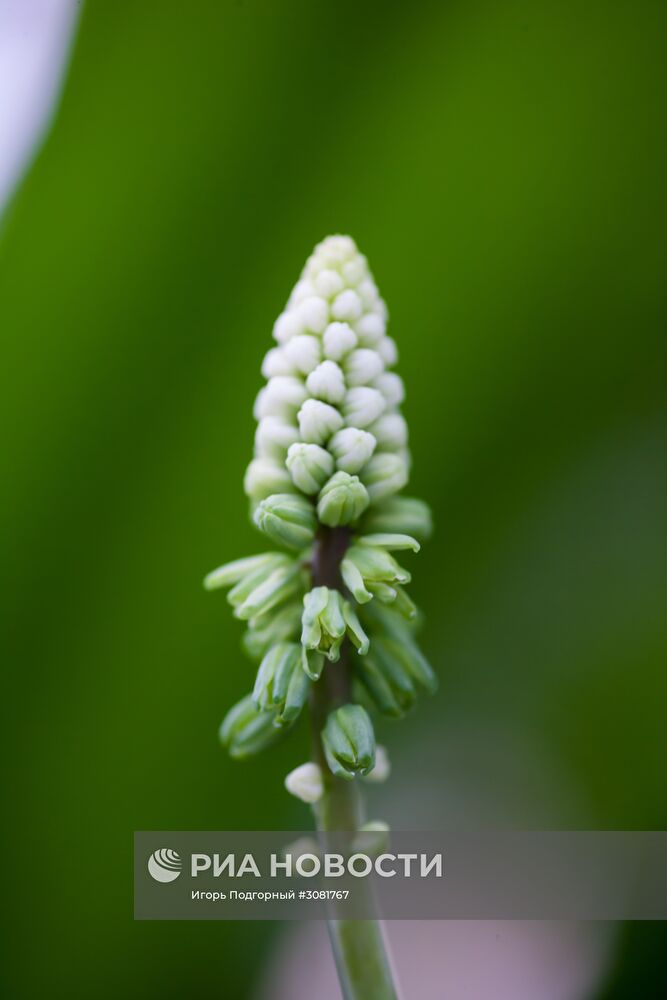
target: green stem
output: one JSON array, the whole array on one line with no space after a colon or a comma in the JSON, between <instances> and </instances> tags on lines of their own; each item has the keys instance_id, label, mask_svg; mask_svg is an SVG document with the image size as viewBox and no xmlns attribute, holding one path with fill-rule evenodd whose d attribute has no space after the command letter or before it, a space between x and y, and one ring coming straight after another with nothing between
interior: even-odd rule
<instances>
[{"instance_id":1,"label":"green stem","mask_svg":"<svg viewBox=\"0 0 667 1000\"><path fill-rule=\"evenodd\" d=\"M332 776L324 757L320 735L329 711L350 700L351 683L346 642L339 663L327 664L319 682L312 687L311 710L314 760L321 767L326 791L314 810L318 830L325 835L335 831L356 831L364 821L363 800L357 781L346 781ZM397 1000L398 994L394 982L381 924L377 919L356 920L329 919L328 926L343 996L347 1000ZM340 562L348 543L349 535L346 529L322 529L316 544L312 567L313 583L343 589L339 571ZM369 893L366 904L372 912L373 902Z\"/></svg>"}]
</instances>

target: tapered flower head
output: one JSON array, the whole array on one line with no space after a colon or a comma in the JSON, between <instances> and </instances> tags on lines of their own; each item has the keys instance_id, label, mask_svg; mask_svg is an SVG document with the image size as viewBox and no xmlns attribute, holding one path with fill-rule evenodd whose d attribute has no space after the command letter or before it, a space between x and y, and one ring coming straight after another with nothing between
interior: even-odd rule
<instances>
[{"instance_id":1,"label":"tapered flower head","mask_svg":"<svg viewBox=\"0 0 667 1000\"><path fill-rule=\"evenodd\" d=\"M333 236L317 245L275 326L272 334L278 346L269 350L261 367L267 383L260 391L254 408L259 425L255 441L255 457L246 478L246 491L253 502L268 497L274 481L281 488L287 478L295 489L310 497L316 495L337 471L358 475L371 500L386 497L403 488L408 479L407 429L399 409L404 393L401 378L391 370L399 358L394 341L386 335L387 311L363 256L349 236Z\"/></svg>"},{"instance_id":2,"label":"tapered flower head","mask_svg":"<svg viewBox=\"0 0 667 1000\"><path fill-rule=\"evenodd\" d=\"M242 646L258 666L253 692L231 709L221 729L222 740L234 756L244 757L268 745L295 722L310 698L323 688L323 674L330 670L344 671L361 701L381 714L399 717L412 706L419 692L433 690L436 681L413 636L419 616L405 589L411 574L403 564L403 553L417 552L431 531L430 514L424 502L399 495L409 479L408 427L400 409L406 392L396 368L398 348L387 332L388 313L365 259L349 236L331 236L316 246L273 328L273 343L260 366L265 382L255 400L254 453L243 480L254 524L268 539L290 552L265 553L222 566L205 578L208 589L227 587L235 616L248 624ZM373 726L365 707L353 701L329 713L321 738L322 752L332 774L350 781L357 775L373 774L377 780L389 773L384 750L376 762ZM287 788L305 801L317 802L330 779L315 765L301 765L287 777ZM324 566L322 552L328 548L336 557Z\"/></svg>"}]
</instances>

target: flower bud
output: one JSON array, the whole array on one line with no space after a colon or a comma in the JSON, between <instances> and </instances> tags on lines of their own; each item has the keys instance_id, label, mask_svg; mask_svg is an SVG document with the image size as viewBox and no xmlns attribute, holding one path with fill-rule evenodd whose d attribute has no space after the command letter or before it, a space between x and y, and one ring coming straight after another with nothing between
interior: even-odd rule
<instances>
[{"instance_id":1,"label":"flower bud","mask_svg":"<svg viewBox=\"0 0 667 1000\"><path fill-rule=\"evenodd\" d=\"M367 385L384 371L384 364L377 351L367 348L360 348L351 352L344 361L344 369L347 385L350 387Z\"/></svg>"},{"instance_id":2,"label":"flower bud","mask_svg":"<svg viewBox=\"0 0 667 1000\"><path fill-rule=\"evenodd\" d=\"M432 518L430 510L426 503L416 498L392 496L386 499L368 511L364 518L363 525L363 531L380 532L396 532L411 535L423 541L427 540L432 533Z\"/></svg>"},{"instance_id":3,"label":"flower bud","mask_svg":"<svg viewBox=\"0 0 667 1000\"><path fill-rule=\"evenodd\" d=\"M349 601L343 601L342 609L346 627L347 634L355 647L359 655L366 655L369 649L370 643L368 636L362 627L358 617Z\"/></svg>"},{"instance_id":4,"label":"flower bud","mask_svg":"<svg viewBox=\"0 0 667 1000\"><path fill-rule=\"evenodd\" d=\"M299 304L308 298L316 294L316 290L311 282L302 277L295 285L290 295L287 308L291 310L293 306Z\"/></svg>"},{"instance_id":5,"label":"flower bud","mask_svg":"<svg viewBox=\"0 0 667 1000\"><path fill-rule=\"evenodd\" d=\"M373 769L375 762L375 739L371 721L365 709L359 705L347 704L330 713L321 735L323 748L327 762L333 774L350 781L356 775L366 775Z\"/></svg>"},{"instance_id":6,"label":"flower bud","mask_svg":"<svg viewBox=\"0 0 667 1000\"><path fill-rule=\"evenodd\" d=\"M329 325L324 332L323 339L324 354L326 358L338 363L345 355L356 347L358 340L357 336L350 326L346 323L340 322L334 322Z\"/></svg>"},{"instance_id":7,"label":"flower bud","mask_svg":"<svg viewBox=\"0 0 667 1000\"><path fill-rule=\"evenodd\" d=\"M317 493L327 479L331 476L334 466L334 461L331 455L326 450L315 444L296 443L289 447L286 462L291 480L298 489L309 495Z\"/></svg>"},{"instance_id":8,"label":"flower bud","mask_svg":"<svg viewBox=\"0 0 667 1000\"><path fill-rule=\"evenodd\" d=\"M261 457L252 460L248 466L244 478L244 490L247 496L256 501L263 499L272 494L277 493L294 492L294 486L290 477L283 465L270 458Z\"/></svg>"},{"instance_id":9,"label":"flower bud","mask_svg":"<svg viewBox=\"0 0 667 1000\"><path fill-rule=\"evenodd\" d=\"M413 685L408 675L403 672L403 677L407 686L406 690L396 683L394 678L387 676L375 655L376 639L373 643L373 653L362 660L358 659L354 665L355 676L367 694L374 707L382 714L390 718L402 718L406 712L412 705L416 699Z\"/></svg>"},{"instance_id":10,"label":"flower bud","mask_svg":"<svg viewBox=\"0 0 667 1000\"><path fill-rule=\"evenodd\" d=\"M253 755L273 744L281 736L281 729L275 725L273 713L259 711L254 704L251 695L247 695L229 710L221 725L219 733L221 741L233 758L242 759Z\"/></svg>"},{"instance_id":11,"label":"flower bud","mask_svg":"<svg viewBox=\"0 0 667 1000\"><path fill-rule=\"evenodd\" d=\"M284 350L278 347L269 350L263 360L261 368L261 373L267 380L275 376L290 376L294 374L294 367L289 361Z\"/></svg>"},{"instance_id":12,"label":"flower bud","mask_svg":"<svg viewBox=\"0 0 667 1000\"><path fill-rule=\"evenodd\" d=\"M386 749L383 745L377 744L376 749L375 767L366 775L364 780L371 783L383 783L389 778L391 771L391 765L388 753Z\"/></svg>"},{"instance_id":13,"label":"flower bud","mask_svg":"<svg viewBox=\"0 0 667 1000\"><path fill-rule=\"evenodd\" d=\"M355 254L351 259L344 264L341 270L344 279L347 285L356 286L368 275L368 263L365 256L361 254Z\"/></svg>"},{"instance_id":14,"label":"flower bud","mask_svg":"<svg viewBox=\"0 0 667 1000\"><path fill-rule=\"evenodd\" d=\"M274 553L275 557L271 564L260 566L245 574L228 593L228 601L235 608L243 604L247 597L277 569L290 569L296 565L291 557L283 553Z\"/></svg>"},{"instance_id":15,"label":"flower bud","mask_svg":"<svg viewBox=\"0 0 667 1000\"><path fill-rule=\"evenodd\" d=\"M373 597L373 593L366 587L363 576L353 560L347 556L342 560L340 569L342 578L347 588L359 604L365 604L371 601Z\"/></svg>"},{"instance_id":16,"label":"flower bud","mask_svg":"<svg viewBox=\"0 0 667 1000\"><path fill-rule=\"evenodd\" d=\"M343 290L344 286L343 278L334 270L328 269L324 269L314 278L314 286L317 294L329 300Z\"/></svg>"},{"instance_id":17,"label":"flower bud","mask_svg":"<svg viewBox=\"0 0 667 1000\"><path fill-rule=\"evenodd\" d=\"M356 520L364 511L369 503L369 497L366 489L357 476L352 476L345 472L341 471L332 476L320 492L318 499L317 512L319 520L327 526L332 527L349 524Z\"/></svg>"},{"instance_id":18,"label":"flower bud","mask_svg":"<svg viewBox=\"0 0 667 1000\"><path fill-rule=\"evenodd\" d=\"M299 411L298 418L301 439L306 442L317 444L325 444L333 434L343 426L343 418L335 407L316 399L307 399Z\"/></svg>"},{"instance_id":19,"label":"flower bud","mask_svg":"<svg viewBox=\"0 0 667 1000\"><path fill-rule=\"evenodd\" d=\"M310 687L310 682L301 668L301 647L296 643L280 643L273 646L265 655L258 670L253 696L255 705L263 711L271 711L275 713L275 724L280 725L289 724L297 718L306 700Z\"/></svg>"},{"instance_id":20,"label":"flower bud","mask_svg":"<svg viewBox=\"0 0 667 1000\"><path fill-rule=\"evenodd\" d=\"M392 638L383 639L380 644L379 654L386 663L392 658L394 663L399 664L409 675L414 683L428 693L434 693L438 686L438 680L431 666L425 658L413 638L411 636L408 641L402 641Z\"/></svg>"},{"instance_id":21,"label":"flower bud","mask_svg":"<svg viewBox=\"0 0 667 1000\"><path fill-rule=\"evenodd\" d=\"M376 388L364 386L356 386L348 390L342 405L343 414L347 425L360 428L367 428L383 413L386 407L386 402L381 392Z\"/></svg>"},{"instance_id":22,"label":"flower bud","mask_svg":"<svg viewBox=\"0 0 667 1000\"><path fill-rule=\"evenodd\" d=\"M329 235L317 245L313 254L308 262L309 268L318 268L323 266L338 265L353 257L358 251L354 241L349 235Z\"/></svg>"},{"instance_id":23,"label":"flower bud","mask_svg":"<svg viewBox=\"0 0 667 1000\"><path fill-rule=\"evenodd\" d=\"M234 613L236 617L242 620L248 620L264 614L296 593L302 585L301 572L297 563L291 565L280 567L272 571L258 586L254 588L241 604L237 606ZM233 591L229 595L231 601Z\"/></svg>"},{"instance_id":24,"label":"flower bud","mask_svg":"<svg viewBox=\"0 0 667 1000\"><path fill-rule=\"evenodd\" d=\"M406 421L399 412L389 412L380 417L369 429L376 439L379 449L383 451L400 451L407 446L408 438L408 430Z\"/></svg>"},{"instance_id":25,"label":"flower bud","mask_svg":"<svg viewBox=\"0 0 667 1000\"><path fill-rule=\"evenodd\" d=\"M284 783L287 791L305 803L314 804L324 795L324 787L322 773L318 765L312 762L307 762L292 770L286 777Z\"/></svg>"},{"instance_id":26,"label":"flower bud","mask_svg":"<svg viewBox=\"0 0 667 1000\"><path fill-rule=\"evenodd\" d=\"M394 558L384 549L370 546L363 546L359 544L354 544L347 551L345 560L353 563L361 574L365 584L384 583L392 585L407 583L411 578L410 574L398 564Z\"/></svg>"},{"instance_id":27,"label":"flower bud","mask_svg":"<svg viewBox=\"0 0 667 1000\"><path fill-rule=\"evenodd\" d=\"M339 659L341 646L346 630L346 624L343 612L341 595L338 591L325 587L316 587L304 596L304 609L302 619L302 628L301 643L306 649L317 650L327 656L333 663Z\"/></svg>"},{"instance_id":28,"label":"flower bud","mask_svg":"<svg viewBox=\"0 0 667 1000\"><path fill-rule=\"evenodd\" d=\"M290 672L290 662L295 656L298 660L299 648L296 644L285 642L273 645L264 656L258 670L252 695L255 706L262 711L273 710L273 684L277 670L283 675Z\"/></svg>"},{"instance_id":29,"label":"flower bud","mask_svg":"<svg viewBox=\"0 0 667 1000\"><path fill-rule=\"evenodd\" d=\"M406 484L408 480L408 467L404 458L399 455L381 452L374 455L362 471L362 478L372 502L375 502L401 490Z\"/></svg>"},{"instance_id":30,"label":"flower bud","mask_svg":"<svg viewBox=\"0 0 667 1000\"><path fill-rule=\"evenodd\" d=\"M302 645L301 662L302 668L306 676L312 680L317 681L321 675L324 665L325 658L323 654L316 650L306 648ZM301 627L301 616L298 623ZM302 609L300 609L300 616L302 613Z\"/></svg>"},{"instance_id":31,"label":"flower bud","mask_svg":"<svg viewBox=\"0 0 667 1000\"><path fill-rule=\"evenodd\" d=\"M302 601L298 599L290 602L266 615L248 621L248 628L242 639L242 644L245 651L253 660L260 660L272 645L283 641L295 639L298 635L301 627Z\"/></svg>"},{"instance_id":32,"label":"flower bud","mask_svg":"<svg viewBox=\"0 0 667 1000\"><path fill-rule=\"evenodd\" d=\"M384 372L377 377L374 381L374 386L381 392L390 408L398 406L403 402L405 394L404 385L400 376L393 372Z\"/></svg>"},{"instance_id":33,"label":"flower bud","mask_svg":"<svg viewBox=\"0 0 667 1000\"><path fill-rule=\"evenodd\" d=\"M259 420L266 416L280 416L290 419L308 396L306 389L302 381L294 376L285 375L272 377L264 388L260 390L255 402L254 413L255 418Z\"/></svg>"},{"instance_id":34,"label":"flower bud","mask_svg":"<svg viewBox=\"0 0 667 1000\"><path fill-rule=\"evenodd\" d=\"M303 324L295 309L291 310L287 310L280 315L274 324L273 331L273 337L279 344L284 345L293 337L303 333Z\"/></svg>"},{"instance_id":35,"label":"flower bud","mask_svg":"<svg viewBox=\"0 0 667 1000\"><path fill-rule=\"evenodd\" d=\"M277 459L282 462L290 445L299 440L299 432L296 426L283 418L275 416L266 416L258 424L255 436L255 444L256 454L260 457Z\"/></svg>"},{"instance_id":36,"label":"flower bud","mask_svg":"<svg viewBox=\"0 0 667 1000\"><path fill-rule=\"evenodd\" d=\"M385 336L375 345L375 349L381 358L386 367L391 367L397 363L398 359L398 350L395 342L391 337Z\"/></svg>"},{"instance_id":37,"label":"flower bud","mask_svg":"<svg viewBox=\"0 0 667 1000\"><path fill-rule=\"evenodd\" d=\"M356 292L351 289L346 289L337 295L332 304L331 309L331 313L334 319L340 321L353 321L359 318L362 313L362 304L360 299Z\"/></svg>"},{"instance_id":38,"label":"flower bud","mask_svg":"<svg viewBox=\"0 0 667 1000\"><path fill-rule=\"evenodd\" d=\"M285 357L292 366L303 375L307 375L315 369L321 360L321 350L319 338L312 335L302 334L294 337L287 343L283 349Z\"/></svg>"},{"instance_id":39,"label":"flower bud","mask_svg":"<svg viewBox=\"0 0 667 1000\"><path fill-rule=\"evenodd\" d=\"M386 327L386 320L377 312L369 312L356 322L355 327L361 346L375 347L382 339L385 335Z\"/></svg>"},{"instance_id":40,"label":"flower bud","mask_svg":"<svg viewBox=\"0 0 667 1000\"><path fill-rule=\"evenodd\" d=\"M312 396L327 403L338 404L343 401L346 391L345 380L341 368L333 360L325 360L310 373L306 381L306 387Z\"/></svg>"},{"instance_id":41,"label":"flower bud","mask_svg":"<svg viewBox=\"0 0 667 1000\"><path fill-rule=\"evenodd\" d=\"M215 569L204 578L204 589L211 590L236 584L253 573L260 571L268 572L278 566L289 562L289 558L281 553L269 552L236 560L225 564Z\"/></svg>"},{"instance_id":42,"label":"flower bud","mask_svg":"<svg viewBox=\"0 0 667 1000\"><path fill-rule=\"evenodd\" d=\"M411 550L417 554L420 550L420 546L416 539L406 534L396 533L379 533L373 534L362 535L355 540L360 546L375 548L383 548L387 550Z\"/></svg>"},{"instance_id":43,"label":"flower bud","mask_svg":"<svg viewBox=\"0 0 667 1000\"><path fill-rule=\"evenodd\" d=\"M415 641L412 628L394 609L374 602L364 613L376 626L384 637L380 645L380 654L384 654L385 658L390 656L399 661L415 683L429 693L433 693L437 689L438 683L436 675ZM376 646L374 640L374 652Z\"/></svg>"},{"instance_id":44,"label":"flower bud","mask_svg":"<svg viewBox=\"0 0 667 1000\"><path fill-rule=\"evenodd\" d=\"M315 333L322 333L326 327L329 321L329 305L325 300L317 296L312 296L305 299L296 307L298 315L304 330Z\"/></svg>"},{"instance_id":45,"label":"flower bud","mask_svg":"<svg viewBox=\"0 0 667 1000\"><path fill-rule=\"evenodd\" d=\"M376 441L372 433L353 427L348 427L338 431L329 442L329 449L336 460L336 464L338 469L348 473L357 473L368 461L376 448Z\"/></svg>"},{"instance_id":46,"label":"flower bud","mask_svg":"<svg viewBox=\"0 0 667 1000\"><path fill-rule=\"evenodd\" d=\"M254 522L259 529L275 542L296 549L301 549L310 544L313 540L317 524L315 513L312 503L299 495L285 494L274 494L259 503L253 515Z\"/></svg>"},{"instance_id":47,"label":"flower bud","mask_svg":"<svg viewBox=\"0 0 667 1000\"><path fill-rule=\"evenodd\" d=\"M393 609L408 621L416 621L418 613L417 607L405 590L401 586L395 588L394 595L390 601L385 602L393 604Z\"/></svg>"},{"instance_id":48,"label":"flower bud","mask_svg":"<svg viewBox=\"0 0 667 1000\"><path fill-rule=\"evenodd\" d=\"M357 286L357 291L365 308L371 312L377 311L379 300L379 291L373 279L370 274Z\"/></svg>"}]
</instances>

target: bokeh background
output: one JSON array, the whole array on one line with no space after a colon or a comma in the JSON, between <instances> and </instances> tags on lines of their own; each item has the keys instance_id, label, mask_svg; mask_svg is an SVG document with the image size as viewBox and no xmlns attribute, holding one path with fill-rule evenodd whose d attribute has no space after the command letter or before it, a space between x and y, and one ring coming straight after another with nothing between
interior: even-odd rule
<instances>
[{"instance_id":1,"label":"bokeh background","mask_svg":"<svg viewBox=\"0 0 667 1000\"><path fill-rule=\"evenodd\" d=\"M404 724L380 726L395 765L390 786L372 793L371 812L403 827L666 828L665 452L666 6L658 2L321 2L135 0L84 6L54 125L3 217L0 238L0 328L2 332L2 561L5 572L4 760L11 803L4 829L2 895L11 926L3 974L6 996L187 998L328 997L322 930L266 924L133 923L130 849L133 829L297 829L308 824L307 810L284 792L281 778L307 754L305 727L273 753L247 764L231 764L217 744L217 726L227 706L249 688L252 670L239 651L240 632L221 595L203 594L201 576L220 562L262 548L247 519L241 483L253 436L251 408L271 327L313 244L330 232L350 232L367 255L391 312L390 331L399 343L415 463L411 491L433 504L438 532L416 560L413 594L427 614L423 642L442 679L440 693ZM527 932L444 925L394 927L400 971L410 999L615 1000L659 995L664 978L663 926L554 928L547 951Z\"/></svg>"}]
</instances>

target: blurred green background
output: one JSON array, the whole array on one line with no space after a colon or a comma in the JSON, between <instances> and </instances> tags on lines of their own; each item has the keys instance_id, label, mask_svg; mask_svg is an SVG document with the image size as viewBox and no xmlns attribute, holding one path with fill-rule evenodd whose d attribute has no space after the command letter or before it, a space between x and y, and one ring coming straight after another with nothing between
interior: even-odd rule
<instances>
[{"instance_id":1,"label":"blurred green background","mask_svg":"<svg viewBox=\"0 0 667 1000\"><path fill-rule=\"evenodd\" d=\"M3 606L8 627L3 732L11 798L2 878L12 946L3 971L8 996L251 998L268 956L279 952L281 928L267 924L133 923L130 849L133 829L296 828L308 825L307 811L282 790L282 777L307 754L305 729L267 756L243 765L230 763L217 744L217 726L227 706L249 688L252 670L239 651L240 629L220 595L204 595L200 579L213 565L263 547L249 524L241 484L253 437L251 407L272 325L313 244L330 232L350 232L367 255L391 312L390 331L399 343L414 457L412 492L433 504L438 532L414 563L414 596L426 611L425 647L441 675L441 691L406 723L381 730L395 763L392 787L374 796L372 808L404 827L502 822L516 827L665 829L666 698L664 397L667 9L661 2L279 3L136 1L86 5L54 129L5 216L0 246L0 328L3 334ZM598 993L604 1000L656 996L663 978L663 928L638 925L623 933Z\"/></svg>"}]
</instances>

